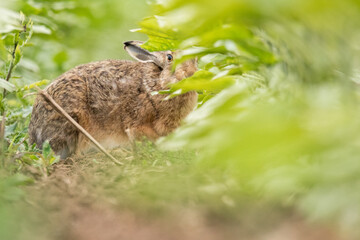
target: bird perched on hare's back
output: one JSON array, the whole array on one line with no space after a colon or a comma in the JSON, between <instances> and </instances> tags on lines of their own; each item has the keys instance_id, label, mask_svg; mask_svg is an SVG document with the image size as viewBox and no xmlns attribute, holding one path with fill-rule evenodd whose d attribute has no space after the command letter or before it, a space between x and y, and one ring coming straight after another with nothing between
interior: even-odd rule
<instances>
[{"instance_id":1,"label":"bird perched on hare's back","mask_svg":"<svg viewBox=\"0 0 360 240\"><path fill-rule=\"evenodd\" d=\"M192 91L164 101L166 95L160 94L153 95L152 92L168 89L169 84L177 82L194 74L197 69L197 64L195 60L189 60L177 65L173 72L172 67L173 61L176 56L176 52L167 51L157 52L149 52L140 47L141 41L129 41L124 43L125 50L138 61L112 60L99 61L78 66L61 75L44 90L73 118L96 139L107 148L115 147L144 138L154 140L171 132L180 125L181 121L193 110L197 102L197 93ZM64 159L74 153L83 153L90 149L91 145L83 135L48 103L40 94L34 103L29 129L30 144L35 143L41 149L44 142L48 140L54 152Z\"/></svg>"}]
</instances>

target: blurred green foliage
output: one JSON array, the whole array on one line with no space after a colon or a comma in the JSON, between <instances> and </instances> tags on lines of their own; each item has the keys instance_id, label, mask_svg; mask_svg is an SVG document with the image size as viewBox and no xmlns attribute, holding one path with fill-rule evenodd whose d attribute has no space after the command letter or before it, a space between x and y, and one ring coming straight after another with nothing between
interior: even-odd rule
<instances>
[{"instance_id":1,"label":"blurred green foliage","mask_svg":"<svg viewBox=\"0 0 360 240\"><path fill-rule=\"evenodd\" d=\"M56 160L46 143L42 152L27 144L27 129L33 97L23 97L36 85L44 85L68 69L78 64L102 59L127 57L122 49L122 41L149 37L144 46L150 50L182 49L182 54L175 63L197 56L200 70L191 77L171 86L167 93L173 96L195 89L199 94L199 107L174 134L160 141L160 145L166 149L191 149L197 153L190 156L162 153L147 149L135 162L120 169L108 168L101 171L110 176L109 186L101 190L121 204L151 206L157 201L164 205L173 203L190 204L197 202L225 211L241 205L243 196L274 202L274 204L294 207L312 220L331 221L356 237L360 235L357 227L360 223L359 163L360 75L359 65L360 19L360 3L356 0L286 0L221 0L155 0L151 3L153 15L137 22L147 15L145 1L16 0L0 3L0 78L4 79L9 65L14 39L22 31L20 11L34 23L32 39L21 49L16 50L18 67L9 83L0 82L0 87L12 91L3 101L2 108L7 109L7 125L5 134L8 145L7 162L16 163L9 172L15 172L25 165L36 166L45 177L49 168ZM21 199L22 193L18 186L29 182L17 176L10 178L0 178L0 192L11 199L0 198L0 203Z\"/></svg>"},{"instance_id":2,"label":"blurred green foliage","mask_svg":"<svg viewBox=\"0 0 360 240\"><path fill-rule=\"evenodd\" d=\"M296 206L313 220L334 220L344 229L360 234L355 229L360 222L359 211L360 194L354 193L358 186L360 167L358 159L359 151L359 65L360 6L358 1L313 1L309 0L275 1L235 1L231 0L217 1L153 1L155 15L141 22L139 31L147 34L149 39L145 46L152 51L177 48L183 49L183 55L179 62L192 57L198 57L201 70L192 77L175 84L170 90L174 95L193 90L200 92L200 108L190 115L186 124L167 139L162 140L162 145L167 149L188 147L199 150L199 158L193 171L200 173L208 172L221 177L226 181L234 181L239 184L241 191Z\"/></svg>"}]
</instances>

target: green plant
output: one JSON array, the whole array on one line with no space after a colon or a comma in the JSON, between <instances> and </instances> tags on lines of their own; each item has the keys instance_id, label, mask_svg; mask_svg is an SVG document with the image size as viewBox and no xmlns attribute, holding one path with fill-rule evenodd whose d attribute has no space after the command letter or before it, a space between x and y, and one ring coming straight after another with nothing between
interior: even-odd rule
<instances>
[{"instance_id":1,"label":"green plant","mask_svg":"<svg viewBox=\"0 0 360 240\"><path fill-rule=\"evenodd\" d=\"M23 13L18 14L9 10L1 9L1 11L5 13L6 17L2 18L0 22L4 28L1 32L0 51L3 53L1 59L1 64L3 71L0 71L0 87L3 91L0 95L1 101L0 107L2 116L0 132L1 144L1 164L4 169L6 159L11 163L18 161L20 165L10 165L11 168L20 169L23 163L36 166L41 170L43 174L47 174L49 166L56 160L51 151L49 144L45 144L42 152L35 148L35 146L29 146L27 139L27 128L31 110L30 102L26 98L26 92L36 86L40 86L49 82L45 80L36 82L29 85L24 85L20 82L21 78L15 75L18 66L23 56L24 48L30 45L30 40L33 34L34 25L32 20L25 17Z\"/></svg>"},{"instance_id":2,"label":"green plant","mask_svg":"<svg viewBox=\"0 0 360 240\"><path fill-rule=\"evenodd\" d=\"M7 31L2 33L4 40L0 46L1 50L4 54L3 58L5 71L1 73L1 76L5 76L5 78L0 78L0 87L3 89L0 97L1 99L1 103L0 107L2 116L1 123L0 131L2 159L4 158L5 140L5 130L7 113L9 110L7 93L16 91L16 86L11 82L13 73L15 69L19 63L22 57L22 51L25 45L28 44L33 32L32 33L33 24L31 20L26 20L26 16L21 13L18 17L7 19L9 21L13 20L13 22L5 26L8 26ZM11 42L12 44L7 48L5 44ZM4 167L4 160L3 161L2 164ZM9 52L9 55L4 53Z\"/></svg>"},{"instance_id":3,"label":"green plant","mask_svg":"<svg viewBox=\"0 0 360 240\"><path fill-rule=\"evenodd\" d=\"M181 48L184 52L179 61L196 56L199 60L200 71L192 77L173 85L168 92L174 95L193 90L200 92L199 107L187 120L185 125L168 138L160 142L165 149L192 148L199 150L199 158L194 167L196 174L211 173L214 179L221 177L227 181L236 181L242 194L250 194L294 206L311 219L334 220L345 229L357 234L354 227L360 222L360 218L349 213L358 211L360 194L351 194L349 189L357 188L359 168L356 160L358 153L358 124L359 114L358 66L359 56L357 47L359 23L359 5L357 1L273 1L269 2L260 0L252 1L172 1L153 3L156 15L141 21L139 31L148 35L150 39L144 45L150 50ZM348 22L349 16L357 20ZM352 197L341 197L348 194Z\"/></svg>"}]
</instances>

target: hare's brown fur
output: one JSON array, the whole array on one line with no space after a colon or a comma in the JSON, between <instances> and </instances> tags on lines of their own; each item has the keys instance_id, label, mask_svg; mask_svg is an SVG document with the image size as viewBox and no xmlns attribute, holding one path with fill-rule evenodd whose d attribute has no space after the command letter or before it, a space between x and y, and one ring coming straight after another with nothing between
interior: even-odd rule
<instances>
[{"instance_id":1,"label":"hare's brown fur","mask_svg":"<svg viewBox=\"0 0 360 240\"><path fill-rule=\"evenodd\" d=\"M196 70L194 62L184 63L175 73L171 73L171 66L165 66L169 69L163 69L151 62L139 62L116 60L106 60L78 66L62 75L51 84L45 90L58 104L96 139L107 147L114 147L144 137L154 140L161 136L165 136L179 126L182 119L195 107L197 100L197 92L189 92L168 100L164 100L165 96L161 94L153 95L152 92L165 89L168 83L178 81L193 74ZM65 158L73 153L79 153L88 150L91 145L83 135L59 113L51 107L43 97L38 96L34 105L29 130L30 142L35 143L40 148L45 140L49 140L51 146L56 153Z\"/></svg>"}]
</instances>

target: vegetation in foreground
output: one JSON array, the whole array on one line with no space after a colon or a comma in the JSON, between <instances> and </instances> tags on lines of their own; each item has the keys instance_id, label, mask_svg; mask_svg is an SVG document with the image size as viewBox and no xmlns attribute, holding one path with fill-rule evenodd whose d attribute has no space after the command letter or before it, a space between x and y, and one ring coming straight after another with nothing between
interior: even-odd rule
<instances>
[{"instance_id":1,"label":"vegetation in foreground","mask_svg":"<svg viewBox=\"0 0 360 240\"><path fill-rule=\"evenodd\" d=\"M145 15L143 2L139 1L130 4L92 1L34 1L18 0L16 4L8 3L0 9L0 77L2 122L5 123L0 186L0 237L6 239L21 239L31 233L39 237L64 239L67 225L60 229L54 219L77 219L74 212L58 214L61 209L71 209L75 201L75 206L105 206L121 212L132 211L152 219L185 211L192 211L191 220L201 215L205 219L244 227L230 236L260 236L274 228L285 219L303 218L318 230L325 226L325 234L339 231L344 238L357 239L359 235L357 228L360 221L358 184L359 162L359 88L359 2L354 0L329 2L308 0L276 1L190 1L157 1L152 4L152 16L142 20L136 32L144 33L150 38L145 45L149 50L182 49L184 53L178 62L198 56L200 70L192 77L172 86L168 92L154 94L168 94L172 97L195 89L200 95L198 108L174 134L160 141L157 148L144 143L138 156L133 156L122 149L113 153L126 162L125 167L115 167L98 154L87 156L81 159L68 159L69 163L58 163L47 144L42 151L27 144L27 129L33 96L29 94L35 85L41 86L75 64L114 56L118 37L108 31L128 17L133 24ZM129 7L139 8L141 13L137 19L129 18ZM118 10L122 13L109 17ZM176 153L168 150L182 149ZM261 229L252 226L262 225Z\"/></svg>"}]
</instances>

